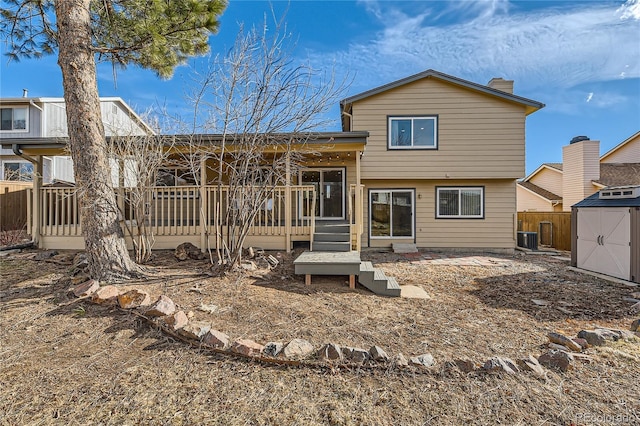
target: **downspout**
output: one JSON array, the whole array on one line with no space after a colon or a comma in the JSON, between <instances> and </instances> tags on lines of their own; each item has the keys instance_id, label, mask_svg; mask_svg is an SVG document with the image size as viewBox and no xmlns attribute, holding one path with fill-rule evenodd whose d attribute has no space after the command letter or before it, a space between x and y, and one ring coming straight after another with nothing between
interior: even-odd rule
<instances>
[{"instance_id":1,"label":"downspout","mask_svg":"<svg viewBox=\"0 0 640 426\"><path fill-rule=\"evenodd\" d=\"M14 154L26 160L35 165L39 165L40 163L39 161L23 153L20 148L20 145L16 144L12 144L12 150Z\"/></svg>"},{"instance_id":2,"label":"downspout","mask_svg":"<svg viewBox=\"0 0 640 426\"><path fill-rule=\"evenodd\" d=\"M32 238L31 243L37 247L39 243L39 236L40 230L39 225L40 205L38 201L40 183L37 181L38 177L34 175L33 198L31 202L34 210L30 213L35 217L31 230ZM28 161L33 164L36 171L42 171L42 166L41 162L23 153L18 144L12 144L12 150L14 154ZM31 217L26 219L31 220Z\"/></svg>"}]
</instances>

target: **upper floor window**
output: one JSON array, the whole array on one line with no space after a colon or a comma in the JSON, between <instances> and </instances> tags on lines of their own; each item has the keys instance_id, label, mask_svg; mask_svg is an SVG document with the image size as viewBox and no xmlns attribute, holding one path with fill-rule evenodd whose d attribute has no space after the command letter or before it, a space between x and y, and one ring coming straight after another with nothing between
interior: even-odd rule
<instances>
[{"instance_id":1,"label":"upper floor window","mask_svg":"<svg viewBox=\"0 0 640 426\"><path fill-rule=\"evenodd\" d=\"M27 107L15 107L11 108L0 108L0 130L5 131L27 131L27 123L28 111Z\"/></svg>"},{"instance_id":2,"label":"upper floor window","mask_svg":"<svg viewBox=\"0 0 640 426\"><path fill-rule=\"evenodd\" d=\"M437 116L417 116L413 117L388 117L388 149L437 149Z\"/></svg>"},{"instance_id":3,"label":"upper floor window","mask_svg":"<svg viewBox=\"0 0 640 426\"><path fill-rule=\"evenodd\" d=\"M480 187L437 187L437 218L484 218L484 188Z\"/></svg>"}]
</instances>

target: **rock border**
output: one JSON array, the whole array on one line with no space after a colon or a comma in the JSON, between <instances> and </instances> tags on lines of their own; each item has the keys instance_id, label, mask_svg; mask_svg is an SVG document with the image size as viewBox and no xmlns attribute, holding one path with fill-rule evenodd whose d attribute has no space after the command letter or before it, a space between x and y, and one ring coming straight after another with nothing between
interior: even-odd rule
<instances>
[{"instance_id":1,"label":"rock border","mask_svg":"<svg viewBox=\"0 0 640 426\"><path fill-rule=\"evenodd\" d=\"M96 280L87 280L76 284L68 290L79 300L88 299L93 304L116 307L123 312L131 313L170 336L193 347L229 356L240 357L264 363L283 365L351 369L365 368L370 369L383 368L389 372L389 367L427 372L432 371L437 364L432 355L427 353L406 357L401 352L390 357L383 348L373 345L369 350L327 342L319 347L304 339L293 339L288 342L269 342L264 345L248 339L239 338L233 341L225 332L213 329L210 323L190 320L192 313L184 314L167 295L160 295L152 304L149 293L135 287L124 290L112 285L101 286ZM574 339L557 332L548 333L547 351L537 357L532 356L514 361L508 358L496 356L479 365L468 359L458 359L440 364L447 370L455 369L464 373L489 373L496 372L512 375L527 371L542 379L547 379L545 368L561 372L572 370L576 360L588 363L593 359L583 352L590 347L604 345L611 341L626 340L640 342L640 318L631 324L631 331L619 330L597 327L593 330L581 330Z\"/></svg>"}]
</instances>

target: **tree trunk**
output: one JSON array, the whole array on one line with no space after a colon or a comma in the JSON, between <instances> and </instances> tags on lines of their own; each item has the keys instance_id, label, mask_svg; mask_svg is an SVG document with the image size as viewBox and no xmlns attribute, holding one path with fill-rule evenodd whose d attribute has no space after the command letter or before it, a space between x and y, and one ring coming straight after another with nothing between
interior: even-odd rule
<instances>
[{"instance_id":1,"label":"tree trunk","mask_svg":"<svg viewBox=\"0 0 640 426\"><path fill-rule=\"evenodd\" d=\"M119 223L119 216L114 191L111 185L110 170L96 78L96 66L91 40L90 15L90 0L60 0L55 2L55 8L57 21L59 52L58 63L62 71L69 137L70 150L74 165L76 183L79 193L82 225L91 278L106 281L134 276L140 274L140 268L131 259L127 250L122 229Z\"/></svg>"}]
</instances>

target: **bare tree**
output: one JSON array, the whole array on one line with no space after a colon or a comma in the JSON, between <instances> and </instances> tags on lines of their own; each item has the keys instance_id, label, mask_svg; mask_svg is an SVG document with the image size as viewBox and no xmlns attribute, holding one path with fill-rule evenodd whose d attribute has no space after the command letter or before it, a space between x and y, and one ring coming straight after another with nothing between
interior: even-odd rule
<instances>
[{"instance_id":1,"label":"bare tree","mask_svg":"<svg viewBox=\"0 0 640 426\"><path fill-rule=\"evenodd\" d=\"M196 158L213 160L216 168L207 171L213 176L216 187L216 203L213 210L214 224L208 235L215 236L215 248L219 262L233 266L241 260L244 243L256 218L270 209L277 200L272 197L275 186L291 184L290 179L298 169L304 156L313 154L307 142L313 139L319 130L331 123L326 114L347 87L346 80L337 81L333 70L321 73L306 63L297 63L292 53L294 45L282 19L274 19L271 31L266 19L261 29L254 27L247 31L241 26L234 45L225 56L213 59L206 70L196 74L191 100L194 110L188 156L192 169L202 173L201 167L193 163ZM216 133L220 139L214 145L198 137L197 133Z\"/></svg>"},{"instance_id":2,"label":"bare tree","mask_svg":"<svg viewBox=\"0 0 640 426\"><path fill-rule=\"evenodd\" d=\"M161 168L165 166L170 154L174 141L173 137L150 134L141 136L120 136L112 138L109 145L109 157L117 170L118 206L124 227L132 241L136 263L145 263L150 260L153 246L155 240L151 223L151 209L152 199ZM146 123L150 123L150 119L146 119ZM157 125L152 127L159 129Z\"/></svg>"}]
</instances>

